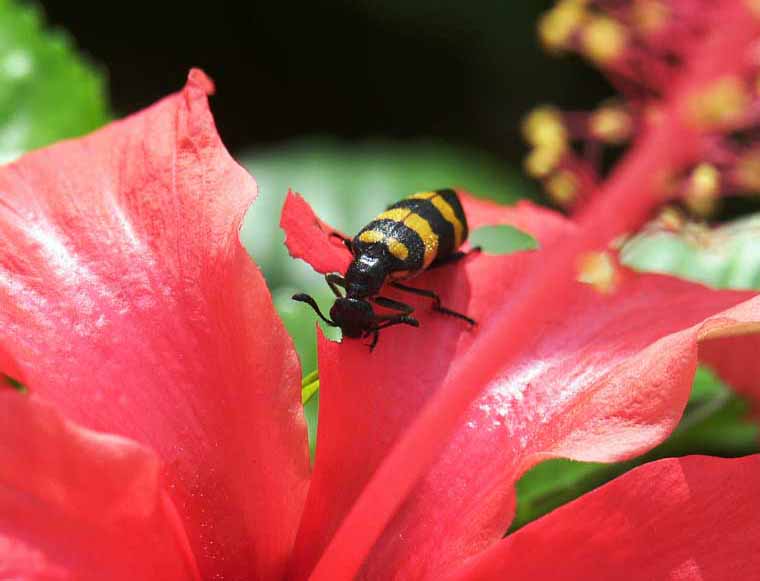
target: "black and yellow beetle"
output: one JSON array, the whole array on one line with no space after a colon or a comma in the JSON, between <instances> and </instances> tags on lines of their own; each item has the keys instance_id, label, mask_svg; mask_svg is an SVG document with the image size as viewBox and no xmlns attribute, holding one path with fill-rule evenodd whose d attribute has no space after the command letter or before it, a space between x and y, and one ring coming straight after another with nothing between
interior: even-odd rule
<instances>
[{"instance_id":1,"label":"black and yellow beetle","mask_svg":"<svg viewBox=\"0 0 760 581\"><path fill-rule=\"evenodd\" d=\"M420 323L410 315L414 309L406 304L377 294L386 282L396 289L432 299L435 311L461 319L474 326L476 322L471 318L442 306L439 295L433 291L408 286L399 282L413 277L424 270L456 262L468 253L458 250L468 237L468 227L461 203L455 191L450 188L414 194L392 205L368 224L351 240L337 233L331 234L342 240L352 254L353 259L345 274L329 273L324 278L337 298L330 311L331 320L324 316L312 297L303 293L294 294L292 299L309 304L328 325L339 327L345 337L354 338L372 336L371 351L377 343L380 330L400 324L418 327ZM392 314L376 314L370 302L396 312ZM339 287L345 289L345 297L341 294ZM475 247L471 252L481 250Z\"/></svg>"}]
</instances>

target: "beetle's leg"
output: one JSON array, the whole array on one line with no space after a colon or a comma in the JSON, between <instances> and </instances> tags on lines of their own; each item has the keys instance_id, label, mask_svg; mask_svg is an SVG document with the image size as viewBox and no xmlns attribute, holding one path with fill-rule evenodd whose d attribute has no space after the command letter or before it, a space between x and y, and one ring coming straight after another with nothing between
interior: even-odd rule
<instances>
[{"instance_id":1,"label":"beetle's leg","mask_svg":"<svg viewBox=\"0 0 760 581\"><path fill-rule=\"evenodd\" d=\"M471 248L468 252L463 251L459 251L455 252L444 258L440 260L435 261L428 267L428 271L438 267L447 265L455 263L462 259L471 254L475 254L480 253L483 249L479 246Z\"/></svg>"},{"instance_id":2,"label":"beetle's leg","mask_svg":"<svg viewBox=\"0 0 760 581\"><path fill-rule=\"evenodd\" d=\"M419 321L412 317L405 315L399 315L389 319L385 320L376 326L375 330L381 330L393 326L400 324L406 324L415 327L419 327Z\"/></svg>"},{"instance_id":3,"label":"beetle's leg","mask_svg":"<svg viewBox=\"0 0 760 581\"><path fill-rule=\"evenodd\" d=\"M345 278L339 273L332 272L334 273L327 273L325 276L325 280L332 291L337 298L342 298L342 295L337 287L346 288Z\"/></svg>"},{"instance_id":4,"label":"beetle's leg","mask_svg":"<svg viewBox=\"0 0 760 581\"><path fill-rule=\"evenodd\" d=\"M329 236L337 238L342 241L348 250L354 255L353 247L351 239L346 237L342 234L336 231L332 231Z\"/></svg>"},{"instance_id":5,"label":"beetle's leg","mask_svg":"<svg viewBox=\"0 0 760 581\"><path fill-rule=\"evenodd\" d=\"M433 310L444 314L459 318L474 326L477 324L475 320L465 315L442 306L439 295L434 291L412 287L394 281L389 284L400 290L429 298L433 301Z\"/></svg>"},{"instance_id":6,"label":"beetle's leg","mask_svg":"<svg viewBox=\"0 0 760 581\"><path fill-rule=\"evenodd\" d=\"M372 333L373 337L371 344L369 346L371 352L375 347L379 338L379 331L395 325L404 324L419 328L419 321L418 321L412 317L405 315L396 315L389 319L383 321L367 332L367 334Z\"/></svg>"},{"instance_id":7,"label":"beetle's leg","mask_svg":"<svg viewBox=\"0 0 760 581\"><path fill-rule=\"evenodd\" d=\"M404 314L411 314L414 310L414 308L402 302L393 300L386 297L380 296L375 296L372 300L377 304L383 307L397 311L398 311Z\"/></svg>"}]
</instances>

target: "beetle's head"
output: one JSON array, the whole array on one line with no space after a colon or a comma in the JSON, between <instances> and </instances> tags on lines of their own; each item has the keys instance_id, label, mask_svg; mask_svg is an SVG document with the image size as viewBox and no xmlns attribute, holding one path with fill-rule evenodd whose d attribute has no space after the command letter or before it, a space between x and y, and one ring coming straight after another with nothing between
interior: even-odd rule
<instances>
[{"instance_id":1,"label":"beetle's head","mask_svg":"<svg viewBox=\"0 0 760 581\"><path fill-rule=\"evenodd\" d=\"M343 335L350 338L358 338L376 326L376 317L371 305L365 300L353 298L337 298L330 311L330 316L336 325L341 328Z\"/></svg>"},{"instance_id":2,"label":"beetle's head","mask_svg":"<svg viewBox=\"0 0 760 581\"><path fill-rule=\"evenodd\" d=\"M337 298L330 311L331 320L324 316L312 297L303 293L299 293L291 297L297 301L304 302L310 305L322 320L331 326L340 328L345 337L354 338L360 338L367 332L374 329L376 325L376 317L371 305L366 300L354 298Z\"/></svg>"}]
</instances>

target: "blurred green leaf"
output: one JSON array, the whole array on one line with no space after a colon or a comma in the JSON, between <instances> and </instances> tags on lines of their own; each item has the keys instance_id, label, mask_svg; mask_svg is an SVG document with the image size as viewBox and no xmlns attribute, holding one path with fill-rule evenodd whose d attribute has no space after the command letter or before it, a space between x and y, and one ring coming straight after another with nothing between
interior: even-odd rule
<instances>
[{"instance_id":1,"label":"blurred green leaf","mask_svg":"<svg viewBox=\"0 0 760 581\"><path fill-rule=\"evenodd\" d=\"M760 289L760 215L753 215L714 229L689 224L677 233L658 230L653 228L635 237L624 246L620 256L624 263L638 270L666 273L719 288Z\"/></svg>"},{"instance_id":2,"label":"blurred green leaf","mask_svg":"<svg viewBox=\"0 0 760 581\"><path fill-rule=\"evenodd\" d=\"M648 453L631 461L611 465L553 460L538 465L525 474L517 484L518 503L512 531L616 477L636 466L659 458L699 453L723 456L738 456L758 452L758 426L748 420L748 405L731 392L709 369L699 367L696 374L690 399L683 417L674 433L667 441ZM680 233L666 232L653 226L627 243L620 254L624 263L638 270L670 274L716 287L760 289L760 216L751 216L712 230L696 225L688 225Z\"/></svg>"},{"instance_id":3,"label":"blurred green leaf","mask_svg":"<svg viewBox=\"0 0 760 581\"><path fill-rule=\"evenodd\" d=\"M538 243L532 236L513 227L505 225L489 226L479 228L470 234L470 243L474 246L479 246L486 252L490 254L503 254L526 250L530 250L538 248Z\"/></svg>"},{"instance_id":4,"label":"blurred green leaf","mask_svg":"<svg viewBox=\"0 0 760 581\"><path fill-rule=\"evenodd\" d=\"M103 124L108 118L103 77L77 53L69 37L63 31L46 29L40 11L33 5L12 0L0 0L0 162L12 160L24 152L61 139L77 136L90 131Z\"/></svg>"}]
</instances>

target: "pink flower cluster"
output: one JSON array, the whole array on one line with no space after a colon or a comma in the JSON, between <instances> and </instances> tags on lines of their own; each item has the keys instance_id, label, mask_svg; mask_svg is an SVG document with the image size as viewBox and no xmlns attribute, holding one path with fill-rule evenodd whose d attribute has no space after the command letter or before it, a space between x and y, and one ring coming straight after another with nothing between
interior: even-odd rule
<instances>
[{"instance_id":1,"label":"pink flower cluster","mask_svg":"<svg viewBox=\"0 0 760 581\"><path fill-rule=\"evenodd\" d=\"M701 130L696 149L663 188L663 199L683 199L690 210L699 215L710 215L722 195L760 194L760 142L757 135L760 118L760 48L755 41L755 24L758 8L753 2L686 0L562 0L540 20L539 32L544 45L553 52L576 51L600 68L620 94L620 98L603 104L592 113L563 112L551 107L538 108L526 120L523 131L532 148L525 165L528 172L542 181L547 192L561 205L572 207L583 203L603 179L602 149L611 146L618 146L641 137L654 125L662 124L667 116L678 115ZM726 31L726 39L713 39L716 28Z\"/></svg>"}]
</instances>

